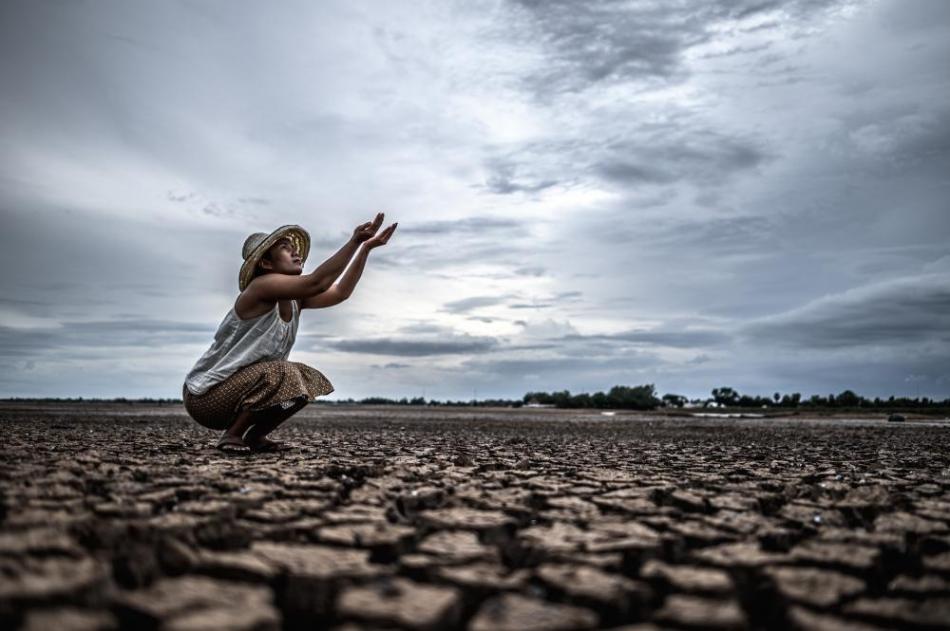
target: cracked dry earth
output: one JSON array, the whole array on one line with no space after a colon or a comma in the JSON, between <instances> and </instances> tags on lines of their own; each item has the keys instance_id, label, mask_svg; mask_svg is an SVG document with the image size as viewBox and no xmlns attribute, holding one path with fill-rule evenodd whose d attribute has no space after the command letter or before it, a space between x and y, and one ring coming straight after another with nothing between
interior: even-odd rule
<instances>
[{"instance_id":1,"label":"cracked dry earth","mask_svg":"<svg viewBox=\"0 0 950 631\"><path fill-rule=\"evenodd\" d=\"M274 435L299 446L294 452L255 456L221 454L211 449L215 436L190 420L179 406L6 406L0 410L5 443L0 461L0 627L33 629L473 629L821 629L950 628L950 423L823 420L689 420L544 410L467 410L307 407Z\"/></svg>"}]
</instances>

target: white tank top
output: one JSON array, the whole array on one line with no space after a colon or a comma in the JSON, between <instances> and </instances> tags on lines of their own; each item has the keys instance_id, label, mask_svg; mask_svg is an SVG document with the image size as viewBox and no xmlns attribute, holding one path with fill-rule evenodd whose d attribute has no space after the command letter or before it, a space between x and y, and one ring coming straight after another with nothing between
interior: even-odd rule
<instances>
[{"instance_id":1,"label":"white tank top","mask_svg":"<svg viewBox=\"0 0 950 631\"><path fill-rule=\"evenodd\" d=\"M239 319L233 306L219 326L211 346L198 360L185 379L185 385L192 394L200 395L241 368L259 361L287 358L295 340L299 319L299 309L296 300L292 300L292 316L290 322L286 322L280 317L279 304L275 303L273 310L259 316L245 320Z\"/></svg>"}]
</instances>

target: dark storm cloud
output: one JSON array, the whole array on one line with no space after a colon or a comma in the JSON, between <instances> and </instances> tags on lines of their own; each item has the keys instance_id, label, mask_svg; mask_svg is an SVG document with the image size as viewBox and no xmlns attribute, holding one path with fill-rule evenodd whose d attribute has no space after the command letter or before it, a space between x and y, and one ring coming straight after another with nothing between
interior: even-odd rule
<instances>
[{"instance_id":1,"label":"dark storm cloud","mask_svg":"<svg viewBox=\"0 0 950 631\"><path fill-rule=\"evenodd\" d=\"M518 178L516 172L519 166L513 161L506 161L494 159L487 162L485 166L488 173L485 188L490 192L495 194L506 195L514 193L533 193L542 191L558 184L558 180L550 179L539 181L531 181L524 178Z\"/></svg>"},{"instance_id":2,"label":"dark storm cloud","mask_svg":"<svg viewBox=\"0 0 950 631\"><path fill-rule=\"evenodd\" d=\"M345 340L325 343L329 347L342 352L414 357L474 353L489 351L498 347L498 341L492 337L480 337L464 335L451 339L429 340L385 339L367 339Z\"/></svg>"},{"instance_id":3,"label":"dark storm cloud","mask_svg":"<svg viewBox=\"0 0 950 631\"><path fill-rule=\"evenodd\" d=\"M944 273L889 281L848 291L816 300L802 307L785 313L751 322L744 327L744 334L755 340L783 346L815 348L871 347L880 346L910 346L929 343L941 345L948 361L950 361L950 274Z\"/></svg>"},{"instance_id":4,"label":"dark storm cloud","mask_svg":"<svg viewBox=\"0 0 950 631\"><path fill-rule=\"evenodd\" d=\"M607 181L626 186L634 187L642 183L665 184L686 180L702 185L719 184L731 174L757 167L768 159L769 153L758 143L752 140L729 136L721 132L705 129L660 129L640 128L635 139L608 142L592 167L593 173Z\"/></svg>"},{"instance_id":5,"label":"dark storm cloud","mask_svg":"<svg viewBox=\"0 0 950 631\"><path fill-rule=\"evenodd\" d=\"M711 123L672 107L662 113L664 120L648 122L619 118L611 126L599 126L590 130L589 137L523 143L505 156L505 173L524 172L519 185L487 187L488 192L499 194L527 191L536 192L558 185L569 187L595 185L623 192L629 191L641 194L637 201L639 208L652 205L641 197L645 184L665 193L654 192L654 204L661 205L673 199L677 185L688 184L708 190L715 190L727 184L733 176L755 171L779 157L777 149L769 146L766 140L748 131L733 131L721 126L714 128ZM495 166L488 166L488 179L500 177Z\"/></svg>"},{"instance_id":6,"label":"dark storm cloud","mask_svg":"<svg viewBox=\"0 0 950 631\"><path fill-rule=\"evenodd\" d=\"M503 296L476 296L446 303L443 305L442 310L451 313L459 314L460 313L466 313L476 308L486 306L491 306L503 303L506 298Z\"/></svg>"},{"instance_id":7,"label":"dark storm cloud","mask_svg":"<svg viewBox=\"0 0 950 631\"><path fill-rule=\"evenodd\" d=\"M714 217L706 219L683 219L675 221L660 218L647 223L631 224L620 219L630 212L623 209L614 215L606 215L588 227L592 234L603 233L609 229L613 238L626 243L635 243L640 247L658 251L666 251L687 248L707 256L714 254L725 256L745 252L761 252L764 248L776 246L781 237L779 221L767 216Z\"/></svg>"},{"instance_id":8,"label":"dark storm cloud","mask_svg":"<svg viewBox=\"0 0 950 631\"><path fill-rule=\"evenodd\" d=\"M727 344L730 340L730 336L724 332L713 330L657 330L632 330L613 334L591 335L566 335L559 339L566 341L579 342L600 341L598 342L619 343L626 342L630 343L679 348L691 348L713 346Z\"/></svg>"},{"instance_id":9,"label":"dark storm cloud","mask_svg":"<svg viewBox=\"0 0 950 631\"><path fill-rule=\"evenodd\" d=\"M23 329L0 325L0 358L33 356L38 352L67 353L74 355L88 349L131 347L138 348L159 347L176 344L209 343L215 327L205 324L197 324L160 320L128 319L122 320L79 322L66 322L60 327Z\"/></svg>"},{"instance_id":10,"label":"dark storm cloud","mask_svg":"<svg viewBox=\"0 0 950 631\"><path fill-rule=\"evenodd\" d=\"M544 309L554 307L556 303L544 302L535 302L533 303L513 303L508 305L509 308L514 309Z\"/></svg>"},{"instance_id":11,"label":"dark storm cloud","mask_svg":"<svg viewBox=\"0 0 950 631\"><path fill-rule=\"evenodd\" d=\"M827 6L837 4L836 0L795 0L767 2L756 0L726 0L696 3L631 2L623 0L601 0L579 3L572 0L517 0L512 4L522 8L536 28L548 57L545 70L529 78L528 84L539 96L560 92L577 92L608 81L643 80L668 81L682 74L682 53L689 48L709 41L714 35L711 27L719 21L741 19L755 14L779 9L797 18L814 14Z\"/></svg>"},{"instance_id":12,"label":"dark storm cloud","mask_svg":"<svg viewBox=\"0 0 950 631\"><path fill-rule=\"evenodd\" d=\"M541 266L525 266L513 270L513 274L524 276L531 276L536 277L543 276L547 271L545 267Z\"/></svg>"},{"instance_id":13,"label":"dark storm cloud","mask_svg":"<svg viewBox=\"0 0 950 631\"><path fill-rule=\"evenodd\" d=\"M374 364L370 367L378 369L398 369L409 368L412 366L409 364L394 362L390 362L382 365Z\"/></svg>"},{"instance_id":14,"label":"dark storm cloud","mask_svg":"<svg viewBox=\"0 0 950 631\"><path fill-rule=\"evenodd\" d=\"M401 225L399 229L402 234L418 235L469 234L479 236L498 231L509 233L525 234L525 222L520 220L491 217L482 217L476 216L455 220L417 221L404 228Z\"/></svg>"},{"instance_id":15,"label":"dark storm cloud","mask_svg":"<svg viewBox=\"0 0 950 631\"><path fill-rule=\"evenodd\" d=\"M574 356L543 358L492 358L486 359L478 358L468 359L462 363L462 369L495 375L501 380L510 379L521 380L527 374L539 375L542 379L540 390L556 387L565 379L569 382L578 383L577 374L607 375L621 373L627 373L627 383L637 380L632 375L633 371L660 365L662 361L651 353L637 352L630 352L618 357L611 357L598 355L583 357ZM611 384L601 383L600 387L609 388ZM596 376L594 380L588 379L591 383L598 383Z\"/></svg>"}]
</instances>

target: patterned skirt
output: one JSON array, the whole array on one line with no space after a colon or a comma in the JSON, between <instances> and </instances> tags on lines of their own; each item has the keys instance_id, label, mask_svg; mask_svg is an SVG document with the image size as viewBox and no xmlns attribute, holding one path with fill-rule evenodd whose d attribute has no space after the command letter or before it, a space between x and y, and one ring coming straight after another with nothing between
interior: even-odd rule
<instances>
[{"instance_id":1,"label":"patterned skirt","mask_svg":"<svg viewBox=\"0 0 950 631\"><path fill-rule=\"evenodd\" d=\"M242 410L258 411L277 406L286 409L301 401L305 402L317 397L332 393L334 388L327 378L319 371L303 363L279 359L257 362L241 368L223 381L213 386L202 395L193 395L183 383L183 399L186 411L196 421L203 426L217 430L227 429Z\"/></svg>"}]
</instances>

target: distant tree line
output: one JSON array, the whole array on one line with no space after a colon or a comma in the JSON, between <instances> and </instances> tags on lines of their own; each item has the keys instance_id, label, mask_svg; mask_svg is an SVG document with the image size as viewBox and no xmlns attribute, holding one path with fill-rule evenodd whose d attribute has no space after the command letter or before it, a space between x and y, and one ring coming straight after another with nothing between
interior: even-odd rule
<instances>
[{"instance_id":1,"label":"distant tree line","mask_svg":"<svg viewBox=\"0 0 950 631\"><path fill-rule=\"evenodd\" d=\"M690 399L682 395L669 393L657 398L653 383L634 387L615 386L606 393L582 394L571 395L569 391L553 392L528 392L522 402L550 405L561 408L587 408L654 409L661 407L711 406L737 408L823 408L929 409L950 407L950 399L939 400L925 397L915 398L890 396L887 400L877 397L872 399L863 397L848 389L838 394L814 395L805 400L799 392L784 394L776 392L770 397L742 394L730 387L713 388L710 398Z\"/></svg>"},{"instance_id":2,"label":"distant tree line","mask_svg":"<svg viewBox=\"0 0 950 631\"><path fill-rule=\"evenodd\" d=\"M668 393L658 397L653 384L634 386L616 385L606 392L572 394L567 390L550 392L528 392L521 399L437 400L420 397L393 399L383 397L351 398L336 400L316 399L313 403L325 405L393 405L414 406L493 407L552 406L558 408L569 408L651 410L663 407L667 408L698 407L815 409L933 409L950 408L950 399L939 400L926 397L911 398L907 397L867 398L847 389L838 394L813 395L804 400L799 392L784 394L776 392L770 397L742 394L730 387L713 388L710 397L693 399L678 394ZM16 398L0 399L9 402L77 402L164 405L183 404L180 398L50 398Z\"/></svg>"},{"instance_id":3,"label":"distant tree line","mask_svg":"<svg viewBox=\"0 0 950 631\"><path fill-rule=\"evenodd\" d=\"M571 395L568 390L549 393L545 392L530 392L524 395L522 403L529 404L553 405L559 408L633 409L638 410L645 410L654 409L662 405L663 400L657 398L653 383L631 387L618 385L613 387L606 393L599 391L592 394L584 393Z\"/></svg>"}]
</instances>

